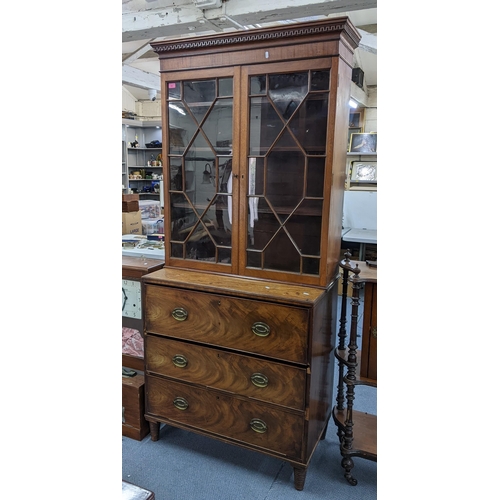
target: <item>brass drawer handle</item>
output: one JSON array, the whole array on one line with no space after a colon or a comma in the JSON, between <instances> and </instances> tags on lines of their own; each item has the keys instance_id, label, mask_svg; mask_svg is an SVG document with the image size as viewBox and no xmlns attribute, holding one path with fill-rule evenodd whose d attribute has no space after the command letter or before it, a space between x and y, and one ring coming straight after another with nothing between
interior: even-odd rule
<instances>
[{"instance_id":1,"label":"brass drawer handle","mask_svg":"<svg viewBox=\"0 0 500 500\"><path fill-rule=\"evenodd\" d=\"M262 388L267 387L268 383L268 378L264 375L260 373L253 373L250 378L252 383L257 387Z\"/></svg>"},{"instance_id":2,"label":"brass drawer handle","mask_svg":"<svg viewBox=\"0 0 500 500\"><path fill-rule=\"evenodd\" d=\"M125 408L126 407L122 406L122 423L126 423L125 414Z\"/></svg>"},{"instance_id":3,"label":"brass drawer handle","mask_svg":"<svg viewBox=\"0 0 500 500\"><path fill-rule=\"evenodd\" d=\"M265 337L269 335L270 333L270 327L266 324L262 322L255 322L252 326L252 332L256 335L260 337Z\"/></svg>"},{"instance_id":4,"label":"brass drawer handle","mask_svg":"<svg viewBox=\"0 0 500 500\"><path fill-rule=\"evenodd\" d=\"M185 399L181 397L176 397L173 402L174 406L178 409L181 410L185 410L187 409L189 405L186 399Z\"/></svg>"},{"instance_id":5,"label":"brass drawer handle","mask_svg":"<svg viewBox=\"0 0 500 500\"><path fill-rule=\"evenodd\" d=\"M187 366L188 362L187 358L185 356L178 354L177 354L173 356L172 361L175 366L181 368L183 368Z\"/></svg>"},{"instance_id":6,"label":"brass drawer handle","mask_svg":"<svg viewBox=\"0 0 500 500\"><path fill-rule=\"evenodd\" d=\"M187 319L188 314L187 310L181 307L177 307L179 308L174 308L172 312L172 316L178 321L183 321Z\"/></svg>"},{"instance_id":7,"label":"brass drawer handle","mask_svg":"<svg viewBox=\"0 0 500 500\"><path fill-rule=\"evenodd\" d=\"M259 419L255 418L250 421L250 426L252 430L258 433L265 433L267 430L267 426L265 422Z\"/></svg>"}]
</instances>

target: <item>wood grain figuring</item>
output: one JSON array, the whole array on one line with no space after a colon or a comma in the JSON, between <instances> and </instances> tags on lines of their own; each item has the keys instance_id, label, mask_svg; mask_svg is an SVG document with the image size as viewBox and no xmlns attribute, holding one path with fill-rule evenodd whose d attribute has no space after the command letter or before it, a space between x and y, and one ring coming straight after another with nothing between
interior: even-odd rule
<instances>
[{"instance_id":1,"label":"wood grain figuring","mask_svg":"<svg viewBox=\"0 0 500 500\"><path fill-rule=\"evenodd\" d=\"M154 336L149 334L146 339L147 347L146 369L149 373L171 377L176 379L241 395L254 399L301 410L304 410L305 400L306 370L292 367L278 363L256 359L249 356L233 354L218 350ZM259 387L252 383L252 376L256 374L263 375L267 380L267 386ZM173 360L176 355L182 355L187 362L185 367L176 366Z\"/></svg>"},{"instance_id":2,"label":"wood grain figuring","mask_svg":"<svg viewBox=\"0 0 500 500\"><path fill-rule=\"evenodd\" d=\"M303 423L303 415L286 412L267 405L229 396L220 392L200 388L168 380L160 379L154 376L148 376L147 383L147 418L157 418L162 421L171 421L180 423L218 435L238 441L242 441L275 453L281 454L292 459L301 460L303 453L302 447ZM258 419L266 423L267 429L264 433L255 432L250 426L252 419ZM188 403L187 409L181 410L174 406L174 399L179 397L184 398Z\"/></svg>"},{"instance_id":3,"label":"wood grain figuring","mask_svg":"<svg viewBox=\"0 0 500 500\"><path fill-rule=\"evenodd\" d=\"M308 310L225 296L156 286L146 286L145 301L146 332L199 342L210 345L231 348L241 351L248 351L286 361L301 363L307 363ZM259 337L252 332L252 325L257 322L263 322L271 328L268 337ZM186 321L178 321L171 315L174 308L184 308L188 313Z\"/></svg>"}]
</instances>

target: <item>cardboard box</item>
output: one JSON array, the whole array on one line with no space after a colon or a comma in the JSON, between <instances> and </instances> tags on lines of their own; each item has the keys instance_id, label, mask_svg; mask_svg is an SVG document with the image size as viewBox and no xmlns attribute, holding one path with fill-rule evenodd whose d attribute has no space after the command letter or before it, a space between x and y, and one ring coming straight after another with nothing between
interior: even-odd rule
<instances>
[{"instance_id":1,"label":"cardboard box","mask_svg":"<svg viewBox=\"0 0 500 500\"><path fill-rule=\"evenodd\" d=\"M137 211L135 212L130 212L122 213L122 234L142 234L142 224L141 211Z\"/></svg>"},{"instance_id":2,"label":"cardboard box","mask_svg":"<svg viewBox=\"0 0 500 500\"><path fill-rule=\"evenodd\" d=\"M137 194L124 194L126 193L122 194L122 202L129 201L139 201L139 195Z\"/></svg>"},{"instance_id":3,"label":"cardboard box","mask_svg":"<svg viewBox=\"0 0 500 500\"><path fill-rule=\"evenodd\" d=\"M139 202L137 201L122 201L122 212L134 212L139 211Z\"/></svg>"}]
</instances>

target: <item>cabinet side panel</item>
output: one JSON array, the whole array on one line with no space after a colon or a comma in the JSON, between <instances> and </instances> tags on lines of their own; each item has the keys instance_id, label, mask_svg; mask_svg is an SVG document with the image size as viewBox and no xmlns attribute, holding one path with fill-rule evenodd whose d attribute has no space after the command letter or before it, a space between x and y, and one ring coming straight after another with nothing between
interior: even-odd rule
<instances>
[{"instance_id":1,"label":"cabinet side panel","mask_svg":"<svg viewBox=\"0 0 500 500\"><path fill-rule=\"evenodd\" d=\"M337 74L338 82L336 100L334 107L331 111L334 117L333 146L332 181L330 191L330 212L328 234L327 268L326 275L330 282L335 276L340 257L342 222L345 177L347 135L348 131L350 84L352 69L342 58L334 58L332 67L338 67ZM332 69L332 75L336 70Z\"/></svg>"},{"instance_id":2,"label":"cabinet side panel","mask_svg":"<svg viewBox=\"0 0 500 500\"><path fill-rule=\"evenodd\" d=\"M324 428L329 419L332 408L333 394L334 354L333 354L335 338L334 334L337 314L337 297L335 283L325 294L323 300L314 308L311 344L311 369L309 395L309 416L307 451L308 456L312 453L321 436Z\"/></svg>"}]
</instances>

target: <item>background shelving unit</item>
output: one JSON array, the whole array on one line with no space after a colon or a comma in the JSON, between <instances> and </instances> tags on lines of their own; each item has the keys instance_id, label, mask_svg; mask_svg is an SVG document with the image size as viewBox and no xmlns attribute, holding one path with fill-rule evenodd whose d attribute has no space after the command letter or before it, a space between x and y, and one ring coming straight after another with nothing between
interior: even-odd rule
<instances>
[{"instance_id":1,"label":"background shelving unit","mask_svg":"<svg viewBox=\"0 0 500 500\"><path fill-rule=\"evenodd\" d=\"M128 192L129 187L134 192L138 193L142 200L152 199L153 200L160 200L160 181L162 173L162 166L159 164L153 165L152 162L157 160L158 155L163 152L161 147L149 148L145 146L155 140L162 142L162 131L161 122L155 121L145 121L122 119L122 142L125 148L125 164L126 180L124 192ZM144 175L142 179L131 179L130 177L135 172L141 172L142 170ZM139 144L138 147L130 147L137 140ZM154 179L151 177L155 174L160 178Z\"/></svg>"},{"instance_id":2,"label":"background shelving unit","mask_svg":"<svg viewBox=\"0 0 500 500\"><path fill-rule=\"evenodd\" d=\"M127 193L128 191L128 174L127 169L126 154L127 156L126 147L126 142L123 138L122 141L122 193Z\"/></svg>"}]
</instances>

